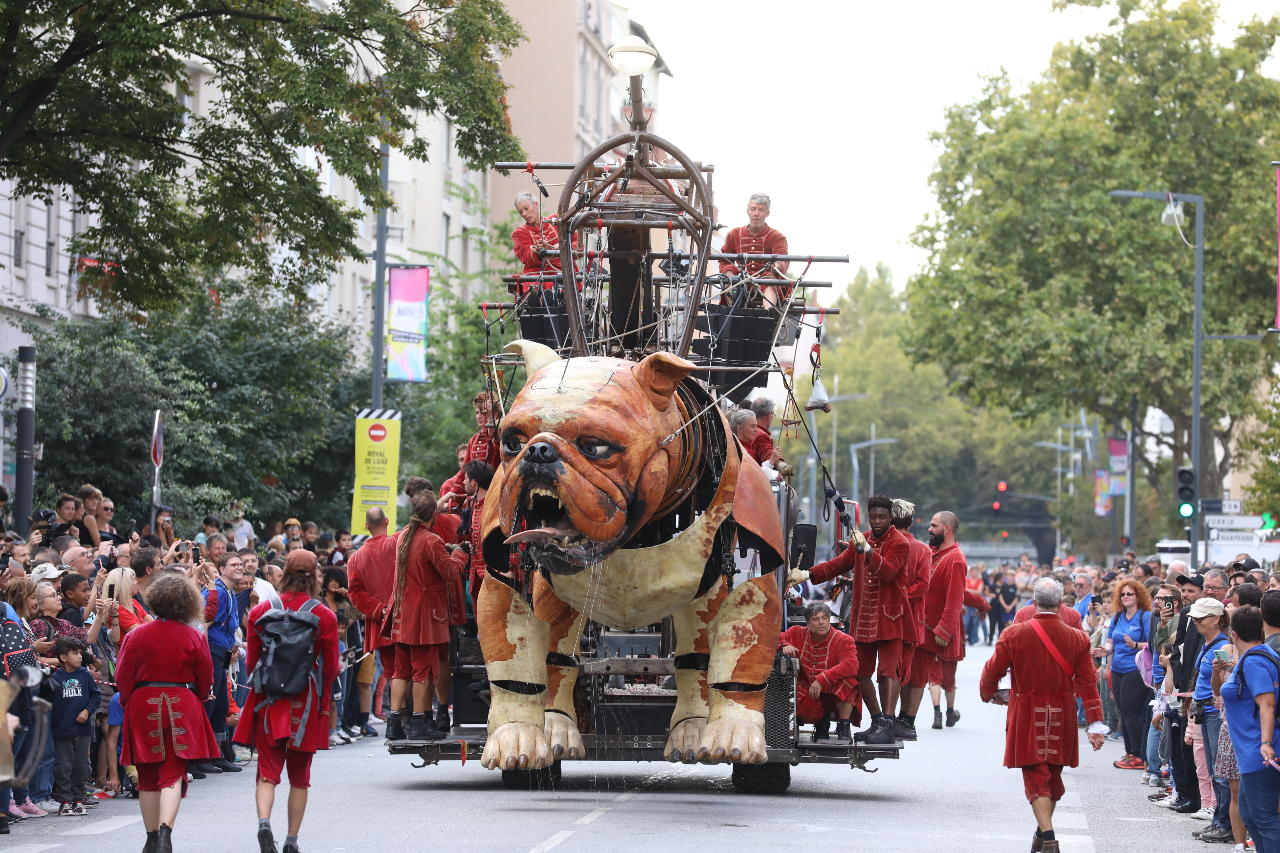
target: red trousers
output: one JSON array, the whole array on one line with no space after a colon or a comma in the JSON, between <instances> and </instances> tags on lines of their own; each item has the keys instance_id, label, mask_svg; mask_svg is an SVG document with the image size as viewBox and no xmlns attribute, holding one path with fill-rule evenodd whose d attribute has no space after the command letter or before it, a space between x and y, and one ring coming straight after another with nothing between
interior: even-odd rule
<instances>
[{"instance_id":1,"label":"red trousers","mask_svg":"<svg viewBox=\"0 0 1280 853\"><path fill-rule=\"evenodd\" d=\"M910 677L904 681L904 686L922 688L931 683L939 684L945 692L956 690L955 676L957 661L941 661L937 653L926 650L924 645L915 649L911 657L910 668Z\"/></svg>"},{"instance_id":2,"label":"red trousers","mask_svg":"<svg viewBox=\"0 0 1280 853\"><path fill-rule=\"evenodd\" d=\"M829 693L822 693L818 699L813 699L807 691L801 692L797 690L796 703L797 720L803 724L817 723L829 714L834 715L839 720L839 714L836 703L838 697Z\"/></svg>"},{"instance_id":3,"label":"red trousers","mask_svg":"<svg viewBox=\"0 0 1280 853\"><path fill-rule=\"evenodd\" d=\"M1042 763L1021 767L1026 795L1029 801L1042 797L1048 797L1055 802L1059 800L1065 792L1062 776L1063 765Z\"/></svg>"},{"instance_id":4,"label":"red trousers","mask_svg":"<svg viewBox=\"0 0 1280 853\"><path fill-rule=\"evenodd\" d=\"M182 794L184 798L187 792L186 771L187 763L185 759L168 752L165 759L161 761L144 763L140 762L135 765L138 775L138 791L157 792L178 782L182 782Z\"/></svg>"},{"instance_id":5,"label":"red trousers","mask_svg":"<svg viewBox=\"0 0 1280 853\"><path fill-rule=\"evenodd\" d=\"M420 645L410 645L398 643L395 646L395 656L396 678L407 680L417 683L432 681L439 677L442 665L447 665L448 657L448 643Z\"/></svg>"},{"instance_id":6,"label":"red trousers","mask_svg":"<svg viewBox=\"0 0 1280 853\"><path fill-rule=\"evenodd\" d=\"M858 661L857 677L862 679L870 678L876 671L878 657L879 662L879 681L888 678L898 679L904 647L902 639L890 639L872 643L856 642Z\"/></svg>"},{"instance_id":7,"label":"red trousers","mask_svg":"<svg viewBox=\"0 0 1280 853\"><path fill-rule=\"evenodd\" d=\"M310 787L310 770L314 753L295 750L287 737L275 740L259 738L256 744L258 756L258 779L276 785L280 784L283 770L287 768L290 787L304 789Z\"/></svg>"}]
</instances>

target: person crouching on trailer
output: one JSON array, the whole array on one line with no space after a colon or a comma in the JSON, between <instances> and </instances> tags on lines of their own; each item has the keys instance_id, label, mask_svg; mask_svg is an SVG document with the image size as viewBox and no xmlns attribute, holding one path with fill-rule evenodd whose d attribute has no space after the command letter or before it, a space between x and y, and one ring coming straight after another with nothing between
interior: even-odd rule
<instances>
[{"instance_id":1,"label":"person crouching on trailer","mask_svg":"<svg viewBox=\"0 0 1280 853\"><path fill-rule=\"evenodd\" d=\"M288 800L288 833L283 853L300 853L297 839L307 803L311 764L316 750L329 748L330 689L338 671L339 659L336 615L319 601L319 574L316 554L302 549L288 554L278 594L250 609L247 618L247 669L251 674L252 688L232 740L238 744L256 748L258 759L256 802L259 821L258 836L261 853L277 853L270 822L277 787L287 766L290 789ZM291 682L302 685L298 692L278 693L277 686ZM277 617L283 609L300 614L288 623Z\"/></svg>"},{"instance_id":2,"label":"person crouching on trailer","mask_svg":"<svg viewBox=\"0 0 1280 853\"><path fill-rule=\"evenodd\" d=\"M858 664L856 645L850 635L832 629L830 612L824 603L812 603L805 608L806 625L789 627L781 636L780 643L784 655L798 660L800 665L796 703L797 720L801 723L815 723L814 742L829 739L829 716L834 714L837 721L837 742L852 743L850 723L854 702L858 694L856 679Z\"/></svg>"}]
</instances>

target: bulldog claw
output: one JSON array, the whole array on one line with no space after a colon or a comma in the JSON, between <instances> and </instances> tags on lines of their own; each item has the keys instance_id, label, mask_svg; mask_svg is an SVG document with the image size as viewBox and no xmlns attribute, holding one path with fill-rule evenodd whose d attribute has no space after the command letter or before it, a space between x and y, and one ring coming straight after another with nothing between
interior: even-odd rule
<instances>
[{"instance_id":1,"label":"bulldog claw","mask_svg":"<svg viewBox=\"0 0 1280 853\"><path fill-rule=\"evenodd\" d=\"M726 759L733 762L742 762L745 756L746 763L758 764L767 761L767 749L761 727L751 721L728 718L722 718L706 723L699 746L699 759L708 754L713 762Z\"/></svg>"},{"instance_id":2,"label":"bulldog claw","mask_svg":"<svg viewBox=\"0 0 1280 853\"><path fill-rule=\"evenodd\" d=\"M542 730L527 723L514 722L501 725L488 737L481 758L482 765L487 769L541 769L550 766L554 760L550 746Z\"/></svg>"},{"instance_id":3,"label":"bulldog claw","mask_svg":"<svg viewBox=\"0 0 1280 853\"><path fill-rule=\"evenodd\" d=\"M585 746L576 727L576 722L565 714L547 711L544 716L544 730L554 758L582 759L586 756Z\"/></svg>"},{"instance_id":4,"label":"bulldog claw","mask_svg":"<svg viewBox=\"0 0 1280 853\"><path fill-rule=\"evenodd\" d=\"M696 750L706 724L706 717L695 717L682 720L673 727L670 733L664 753L670 760L688 762L694 761Z\"/></svg>"}]
</instances>

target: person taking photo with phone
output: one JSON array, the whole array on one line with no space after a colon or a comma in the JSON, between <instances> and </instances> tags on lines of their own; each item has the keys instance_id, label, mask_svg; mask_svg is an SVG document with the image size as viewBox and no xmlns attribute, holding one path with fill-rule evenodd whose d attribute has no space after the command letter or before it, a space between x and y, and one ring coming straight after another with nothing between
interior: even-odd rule
<instances>
[{"instance_id":1,"label":"person taking photo with phone","mask_svg":"<svg viewBox=\"0 0 1280 853\"><path fill-rule=\"evenodd\" d=\"M1118 712L1125 745L1125 756L1112 764L1117 768L1146 770L1147 763L1144 759L1148 721L1146 710L1152 697L1150 689L1139 670L1138 655L1149 647L1152 635L1151 597L1146 587L1135 579L1129 578L1115 583L1112 601L1113 614L1107 627L1102 645L1093 651L1095 658L1111 657L1111 688Z\"/></svg>"}]
</instances>

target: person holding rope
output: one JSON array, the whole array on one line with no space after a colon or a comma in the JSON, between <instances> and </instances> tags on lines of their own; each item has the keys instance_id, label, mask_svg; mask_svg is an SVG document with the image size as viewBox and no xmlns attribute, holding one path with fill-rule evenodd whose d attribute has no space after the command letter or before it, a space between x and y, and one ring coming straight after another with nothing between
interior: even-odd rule
<instances>
[{"instance_id":1,"label":"person holding rope","mask_svg":"<svg viewBox=\"0 0 1280 853\"><path fill-rule=\"evenodd\" d=\"M539 203L532 193L526 191L516 194L514 201L515 209L525 222L512 232L513 251L524 266L520 276L553 276L561 272L561 260L559 252L559 237L554 217L541 218ZM522 296L540 282L520 281L517 285L517 293ZM555 285L554 280L540 281L542 291L551 290ZM577 250L576 234L573 240L573 251Z\"/></svg>"}]
</instances>

